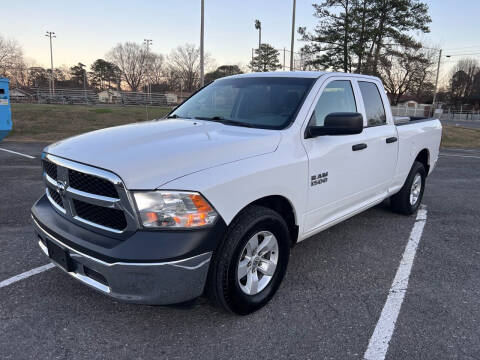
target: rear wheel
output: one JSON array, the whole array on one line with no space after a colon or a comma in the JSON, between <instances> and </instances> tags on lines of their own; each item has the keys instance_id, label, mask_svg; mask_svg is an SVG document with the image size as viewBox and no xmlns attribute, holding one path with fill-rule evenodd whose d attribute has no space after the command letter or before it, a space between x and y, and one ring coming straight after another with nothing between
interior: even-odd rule
<instances>
[{"instance_id":1,"label":"rear wheel","mask_svg":"<svg viewBox=\"0 0 480 360\"><path fill-rule=\"evenodd\" d=\"M426 173L425 167L422 163L415 161L407 178L403 186L399 192L391 197L391 205L394 211L408 215L413 214L419 207L422 199L425 185Z\"/></svg>"},{"instance_id":2,"label":"rear wheel","mask_svg":"<svg viewBox=\"0 0 480 360\"><path fill-rule=\"evenodd\" d=\"M208 294L215 303L234 313L245 315L257 310L265 305L274 295L283 279L287 268L290 250L290 237L287 225L281 216L273 210L260 206L250 206L239 214L230 225L225 239L220 247L215 252L208 280Z\"/></svg>"}]
</instances>

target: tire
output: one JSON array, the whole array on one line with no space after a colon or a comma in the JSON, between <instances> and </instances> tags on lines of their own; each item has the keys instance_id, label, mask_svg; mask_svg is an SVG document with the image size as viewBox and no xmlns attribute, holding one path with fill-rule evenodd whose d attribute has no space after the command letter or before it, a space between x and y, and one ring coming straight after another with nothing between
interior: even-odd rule
<instances>
[{"instance_id":1,"label":"tire","mask_svg":"<svg viewBox=\"0 0 480 360\"><path fill-rule=\"evenodd\" d=\"M405 182L403 186L400 191L391 197L391 206L394 211L406 215L410 215L416 212L419 207L422 200L423 195L425 186L426 172L425 168L423 164L417 161L415 161ZM412 188L415 180L417 184L418 175L420 178L420 182L421 188L420 188L416 197L416 201L412 201L415 199L415 195L411 200Z\"/></svg>"},{"instance_id":2,"label":"tire","mask_svg":"<svg viewBox=\"0 0 480 360\"><path fill-rule=\"evenodd\" d=\"M207 294L212 301L228 311L241 315L247 315L261 308L273 297L285 275L290 255L291 241L287 224L278 213L266 207L253 205L246 208L233 220L228 229L224 240L214 254L207 284ZM249 249L252 250L252 239L257 239L259 245L256 249L262 249L261 253L271 248L271 252L262 256L251 256L255 251L248 254ZM264 274L263 268L272 270L268 265L276 261L276 265L270 277ZM238 279L239 272L243 274L240 268L244 270L246 262L249 267L244 278ZM255 280L249 281L255 272L260 286L254 287ZM266 246L273 244L275 239L278 247ZM251 290L252 294L247 294L247 290ZM248 258L252 259L247 263Z\"/></svg>"}]
</instances>

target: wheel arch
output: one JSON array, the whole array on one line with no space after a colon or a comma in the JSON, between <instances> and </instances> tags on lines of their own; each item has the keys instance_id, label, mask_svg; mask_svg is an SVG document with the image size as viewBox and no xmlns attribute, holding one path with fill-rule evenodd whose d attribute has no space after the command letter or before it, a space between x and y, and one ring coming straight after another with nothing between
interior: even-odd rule
<instances>
[{"instance_id":1,"label":"wheel arch","mask_svg":"<svg viewBox=\"0 0 480 360\"><path fill-rule=\"evenodd\" d=\"M294 207L290 200L284 196L280 195L269 195L252 201L246 205L238 212L236 216L237 216L245 209L250 206L255 205L263 206L268 208L280 214L287 224L289 230L293 245L297 242L299 231L298 220L296 212Z\"/></svg>"},{"instance_id":2,"label":"wheel arch","mask_svg":"<svg viewBox=\"0 0 480 360\"><path fill-rule=\"evenodd\" d=\"M427 175L429 174L430 166L430 153L428 149L426 148L424 148L418 153L415 159L415 161L417 161L423 164Z\"/></svg>"}]
</instances>

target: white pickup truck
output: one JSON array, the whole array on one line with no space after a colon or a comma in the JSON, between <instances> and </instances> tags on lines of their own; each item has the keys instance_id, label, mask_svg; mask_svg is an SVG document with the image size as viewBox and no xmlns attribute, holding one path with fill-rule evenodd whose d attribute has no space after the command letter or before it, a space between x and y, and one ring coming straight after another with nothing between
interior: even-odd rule
<instances>
[{"instance_id":1,"label":"white pickup truck","mask_svg":"<svg viewBox=\"0 0 480 360\"><path fill-rule=\"evenodd\" d=\"M265 305L277 290L286 272L291 246L390 197L393 210L405 214L415 213L421 201L427 176L434 168L438 155L442 129L440 122L434 119L411 119L395 125L382 83L376 77L339 73L315 72L275 72L238 75L216 80L193 95L164 119L99 130L62 141L45 148L42 159L45 194L32 207L32 219L40 248L53 262L72 276L103 293L125 301L148 304L167 304L187 302L205 293L218 304L238 314L247 314Z\"/></svg>"}]
</instances>

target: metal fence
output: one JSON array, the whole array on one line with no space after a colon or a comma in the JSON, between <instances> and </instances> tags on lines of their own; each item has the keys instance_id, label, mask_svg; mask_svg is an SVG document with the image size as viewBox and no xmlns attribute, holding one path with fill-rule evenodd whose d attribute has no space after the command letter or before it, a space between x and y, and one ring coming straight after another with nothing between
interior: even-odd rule
<instances>
[{"instance_id":1,"label":"metal fence","mask_svg":"<svg viewBox=\"0 0 480 360\"><path fill-rule=\"evenodd\" d=\"M178 102L177 96L171 94L155 93L133 92L111 90L107 90L99 92L93 90L71 89L55 89L54 93L47 88L36 88L23 91L11 97L11 102L16 103L60 104L72 104L95 105L103 104L120 105L141 105L162 106L173 105Z\"/></svg>"},{"instance_id":2,"label":"metal fence","mask_svg":"<svg viewBox=\"0 0 480 360\"><path fill-rule=\"evenodd\" d=\"M419 107L397 106L391 106L393 116L399 116L422 117L431 117L429 116L437 117L441 120L465 120L480 121L480 110L464 110L463 108L457 109L459 108L448 107L441 109L436 109L435 113L431 107Z\"/></svg>"}]
</instances>

